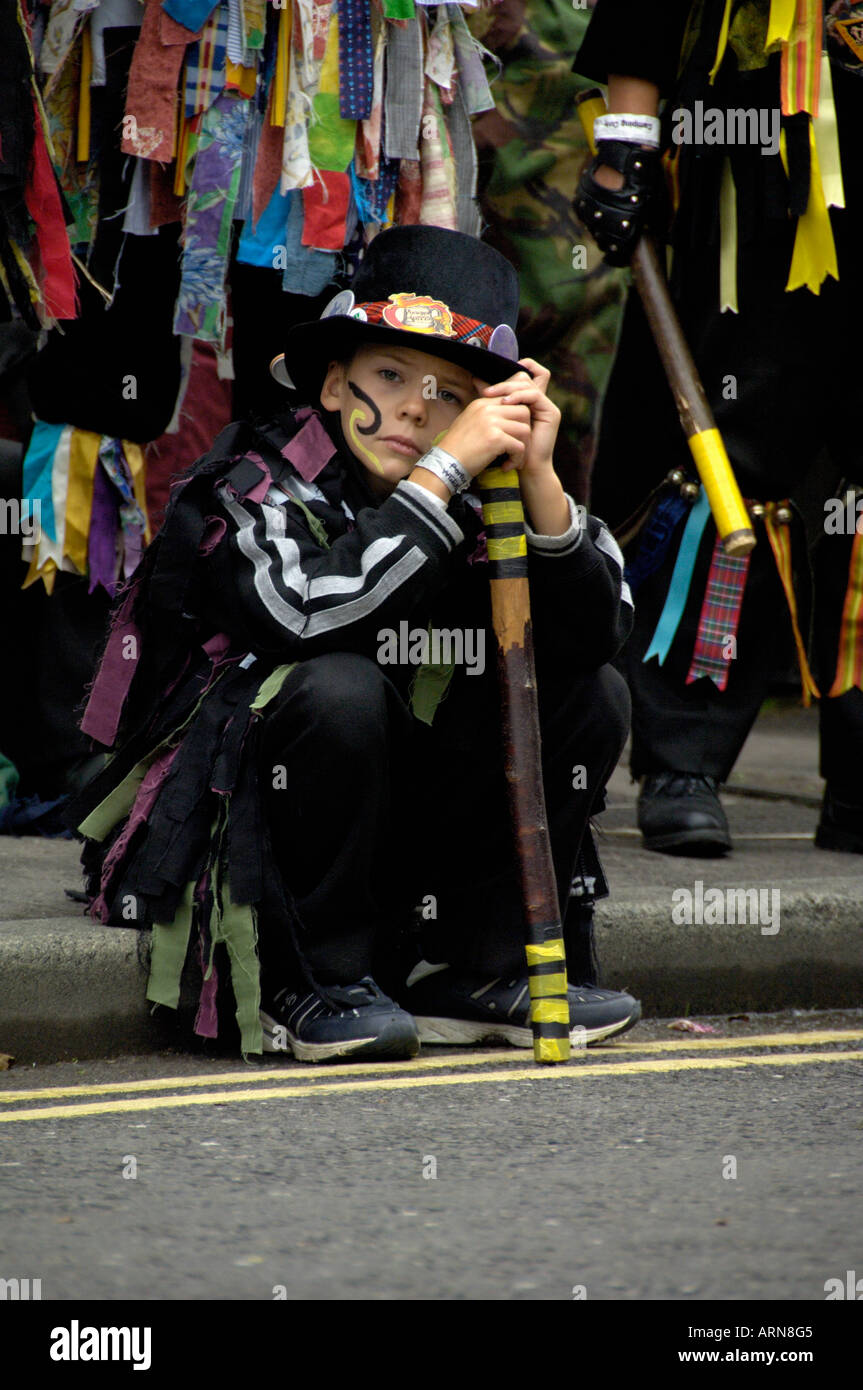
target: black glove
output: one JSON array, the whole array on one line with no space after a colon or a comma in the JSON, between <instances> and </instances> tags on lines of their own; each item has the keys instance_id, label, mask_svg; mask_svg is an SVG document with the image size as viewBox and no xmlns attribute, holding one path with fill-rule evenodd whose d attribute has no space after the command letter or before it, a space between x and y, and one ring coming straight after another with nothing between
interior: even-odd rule
<instances>
[{"instance_id":1,"label":"black glove","mask_svg":"<svg viewBox=\"0 0 863 1390\"><path fill-rule=\"evenodd\" d=\"M627 264L638 241L648 222L652 202L656 200L656 190L661 181L660 151L618 140L600 140L597 146L597 153L591 164L585 168L576 191L573 205L582 222L604 252L608 264L617 266ZM625 176L623 185L618 191L607 188L595 181L595 172L602 164L615 169Z\"/></svg>"}]
</instances>

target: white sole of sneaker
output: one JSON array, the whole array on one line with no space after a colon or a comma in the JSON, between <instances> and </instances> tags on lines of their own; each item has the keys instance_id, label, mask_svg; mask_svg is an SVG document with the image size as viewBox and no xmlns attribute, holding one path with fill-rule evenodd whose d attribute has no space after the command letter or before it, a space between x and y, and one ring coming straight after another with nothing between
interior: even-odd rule
<instances>
[{"instance_id":1,"label":"white sole of sneaker","mask_svg":"<svg viewBox=\"0 0 863 1390\"><path fill-rule=\"evenodd\" d=\"M411 1040L403 1037L387 1041L378 1035L329 1043L316 1044L305 1042L294 1036L284 1025L280 1025L262 1010L260 1016L263 1033L262 1049L264 1053L288 1055L292 1053L295 1059L302 1062L321 1062L344 1056L348 1056L377 1043L380 1057L394 1059L416 1055L419 1050L419 1040L414 1047Z\"/></svg>"},{"instance_id":2,"label":"white sole of sneaker","mask_svg":"<svg viewBox=\"0 0 863 1390\"><path fill-rule=\"evenodd\" d=\"M321 1044L315 1044L304 1042L290 1033L284 1025L280 1025L262 1010L260 1016L263 1032L263 1052L274 1054L292 1054L296 1060L312 1062L327 1060L350 1053L375 1041L374 1036L358 1039ZM280 1045L283 1037L286 1045Z\"/></svg>"},{"instance_id":3,"label":"white sole of sneaker","mask_svg":"<svg viewBox=\"0 0 863 1390\"><path fill-rule=\"evenodd\" d=\"M469 1045L485 1041L502 1040L515 1047L529 1048L533 1046L532 1029L493 1023L483 1023L447 1018L414 1016L421 1044L438 1045ZM636 1015L595 1029L573 1028L570 1034L570 1043L572 1047L586 1046L626 1030L640 1019L640 1009Z\"/></svg>"}]
</instances>

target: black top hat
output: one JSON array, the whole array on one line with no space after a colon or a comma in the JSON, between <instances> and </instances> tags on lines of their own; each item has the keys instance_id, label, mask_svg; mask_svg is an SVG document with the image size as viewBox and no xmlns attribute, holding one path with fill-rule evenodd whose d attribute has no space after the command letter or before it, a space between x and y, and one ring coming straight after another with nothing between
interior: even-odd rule
<instances>
[{"instance_id":1,"label":"black top hat","mask_svg":"<svg viewBox=\"0 0 863 1390\"><path fill-rule=\"evenodd\" d=\"M381 231L369 245L351 289L337 294L317 321L295 325L287 334L285 351L271 363L271 373L283 385L290 386L314 406L329 362L342 359L364 344L373 342L410 347L455 363L491 385L509 378L517 368L518 347L515 335L519 294L518 278L512 266L498 251L472 236L434 226L410 225Z\"/></svg>"}]
</instances>

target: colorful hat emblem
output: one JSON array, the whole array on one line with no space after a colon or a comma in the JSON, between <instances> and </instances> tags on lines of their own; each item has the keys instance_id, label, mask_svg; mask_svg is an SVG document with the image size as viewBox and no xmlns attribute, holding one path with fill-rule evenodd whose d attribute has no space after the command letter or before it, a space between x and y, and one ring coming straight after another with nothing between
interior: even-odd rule
<instances>
[{"instance_id":1,"label":"colorful hat emblem","mask_svg":"<svg viewBox=\"0 0 863 1390\"><path fill-rule=\"evenodd\" d=\"M381 320L392 328L448 337L454 336L453 319L450 309L441 301L425 296L420 296L410 293L398 293L389 295L389 304L382 309Z\"/></svg>"}]
</instances>

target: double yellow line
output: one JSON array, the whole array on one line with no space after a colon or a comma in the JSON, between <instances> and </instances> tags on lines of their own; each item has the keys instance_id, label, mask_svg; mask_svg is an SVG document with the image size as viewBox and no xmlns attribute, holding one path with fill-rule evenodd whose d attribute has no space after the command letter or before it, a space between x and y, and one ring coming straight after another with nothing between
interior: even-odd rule
<instances>
[{"instance_id":1,"label":"double yellow line","mask_svg":"<svg viewBox=\"0 0 863 1390\"><path fill-rule=\"evenodd\" d=\"M863 1041L863 1031L846 1030L788 1033L732 1038L704 1038L609 1044L601 1053L575 1053L570 1064L549 1069L524 1065L524 1053L482 1052L439 1058L421 1058L411 1062L347 1063L318 1068L289 1066L257 1071L160 1078L136 1081L12 1091L0 1095L0 1106L39 1101L36 1107L12 1109L0 1114L0 1123L137 1113L188 1107L271 1100L294 1100L325 1095L394 1091L433 1087L516 1082L578 1081L599 1076L632 1076L691 1071L713 1071L765 1066L776 1067L862 1061L863 1050L778 1052L776 1048L833 1046ZM632 1053L649 1054L643 1060L617 1060ZM84 1101L82 1096L104 1097L120 1093L122 1098ZM667 1055L683 1051L709 1055L685 1056ZM47 1105L50 1100L72 1100L71 1104ZM752 1048L765 1048L769 1051L746 1056ZM158 1091L183 1092L166 1095L147 1094ZM716 1053L732 1051L737 1055L717 1057ZM466 1073L459 1068L489 1068Z\"/></svg>"}]
</instances>

